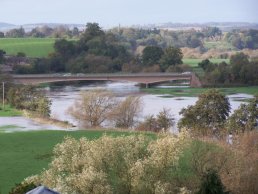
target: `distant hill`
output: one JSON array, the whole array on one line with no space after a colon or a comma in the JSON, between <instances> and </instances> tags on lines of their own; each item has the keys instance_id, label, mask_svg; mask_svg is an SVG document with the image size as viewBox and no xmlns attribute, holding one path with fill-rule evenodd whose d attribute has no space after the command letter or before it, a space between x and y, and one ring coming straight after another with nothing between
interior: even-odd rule
<instances>
[{"instance_id":1,"label":"distant hill","mask_svg":"<svg viewBox=\"0 0 258 194\"><path fill-rule=\"evenodd\" d=\"M11 24L0 22L0 31L4 31L3 32L13 29L23 27L27 33L27 31L31 31L33 28L47 26L53 28L60 26L64 26L70 29L73 29L75 27L79 28L79 30L81 30L85 28L85 24L70 24L54 23L43 23L27 24L17 25Z\"/></svg>"},{"instance_id":2,"label":"distant hill","mask_svg":"<svg viewBox=\"0 0 258 194\"><path fill-rule=\"evenodd\" d=\"M144 25L133 25L130 27L135 28L151 29L154 28L172 30L188 30L193 29L200 30L206 27L218 27L223 31L230 31L234 29L257 29L258 31L258 23L238 22L219 22L199 23L176 23L169 22L165 23L148 24ZM27 32L32 30L33 28L47 26L53 28L60 26L64 26L70 29L72 29L75 27L79 28L79 30L83 30L85 28L85 24L74 24L54 23L43 23L27 24L17 25L1 22L0 23L0 31L1 31L5 32L11 29L18 28L22 26L25 30Z\"/></svg>"},{"instance_id":3,"label":"distant hill","mask_svg":"<svg viewBox=\"0 0 258 194\"><path fill-rule=\"evenodd\" d=\"M223 31L230 31L234 29L258 29L258 23L237 22L218 22L200 23L173 23L170 22L166 23L155 24L139 25L135 25L132 27L139 28L148 28L146 29L154 28L172 30L187 30L194 29L199 30L206 27L218 27Z\"/></svg>"},{"instance_id":4,"label":"distant hill","mask_svg":"<svg viewBox=\"0 0 258 194\"><path fill-rule=\"evenodd\" d=\"M5 31L12 28L16 26L16 25L8 23L0 22L0 31Z\"/></svg>"}]
</instances>

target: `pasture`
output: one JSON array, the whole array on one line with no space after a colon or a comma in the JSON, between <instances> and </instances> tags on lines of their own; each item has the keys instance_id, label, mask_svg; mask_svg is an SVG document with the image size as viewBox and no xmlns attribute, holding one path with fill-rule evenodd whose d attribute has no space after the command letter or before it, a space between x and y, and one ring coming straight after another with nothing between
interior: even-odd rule
<instances>
[{"instance_id":1,"label":"pasture","mask_svg":"<svg viewBox=\"0 0 258 194\"><path fill-rule=\"evenodd\" d=\"M76 138L85 137L89 139L95 139L100 137L105 134L112 136L118 136L125 135L136 134L136 132L128 132L110 131L108 130L104 131L96 130L88 131L34 131L28 132L0 133L0 154L1 158L0 163L0 193L5 194L9 192L11 188L15 186L15 183L19 183L25 179L26 177L40 173L43 169L47 167L49 162L51 161L52 153L53 149L56 144L61 143L66 136L70 136ZM143 133L153 137L155 136L151 133ZM3 130L9 126L5 126L7 127L2 127Z\"/></svg>"},{"instance_id":2,"label":"pasture","mask_svg":"<svg viewBox=\"0 0 258 194\"><path fill-rule=\"evenodd\" d=\"M199 63L204 59L196 59L184 58L183 61L184 64L188 64L190 66L196 68L194 67L198 67L198 63ZM224 62L229 63L229 59L224 59L214 58L210 58L212 59L208 59L213 63L220 63L224 61Z\"/></svg>"},{"instance_id":3,"label":"pasture","mask_svg":"<svg viewBox=\"0 0 258 194\"><path fill-rule=\"evenodd\" d=\"M48 54L54 51L54 43L56 39L52 38L1 38L0 41L0 49L3 49L9 55L15 55L19 52L22 52L26 54L26 56L31 57L44 57L48 56Z\"/></svg>"}]
</instances>

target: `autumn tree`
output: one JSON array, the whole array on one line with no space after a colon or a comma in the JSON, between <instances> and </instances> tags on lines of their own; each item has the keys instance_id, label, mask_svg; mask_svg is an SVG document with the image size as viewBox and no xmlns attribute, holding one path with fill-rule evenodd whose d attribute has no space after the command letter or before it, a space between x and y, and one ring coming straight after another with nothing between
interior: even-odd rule
<instances>
[{"instance_id":1,"label":"autumn tree","mask_svg":"<svg viewBox=\"0 0 258 194\"><path fill-rule=\"evenodd\" d=\"M137 130L144 131L162 132L167 131L174 125L174 119L170 112L170 109L163 108L156 116L152 115L147 116L144 121L140 122L138 126L137 125Z\"/></svg>"},{"instance_id":2,"label":"autumn tree","mask_svg":"<svg viewBox=\"0 0 258 194\"><path fill-rule=\"evenodd\" d=\"M119 193L151 193L178 193L183 184L175 184L175 171L179 165L179 158L189 142L188 134L183 132L175 136L168 134L163 134L153 140L149 137L145 135L132 135L116 137L104 136L98 139L92 140L85 138L78 140L68 137L60 144L55 146L53 160L50 164L48 169L44 170L41 174L27 179L28 182L45 185L50 188L55 188L55 190L61 193L81 193L104 194Z\"/></svg>"},{"instance_id":3,"label":"autumn tree","mask_svg":"<svg viewBox=\"0 0 258 194\"><path fill-rule=\"evenodd\" d=\"M79 99L75 102L73 106L69 108L68 112L72 115L71 116L78 120L84 127L100 127L110 116L114 109L117 105L117 101L114 95L110 92L105 90L101 90L97 89L97 90L88 91L86 92L82 92Z\"/></svg>"},{"instance_id":4,"label":"autumn tree","mask_svg":"<svg viewBox=\"0 0 258 194\"><path fill-rule=\"evenodd\" d=\"M115 122L116 127L123 128L128 128L128 129L134 126L139 115L142 110L142 102L140 97L136 96L130 96L126 98L126 99L119 103L119 104L116 108L113 113L113 118Z\"/></svg>"},{"instance_id":5,"label":"autumn tree","mask_svg":"<svg viewBox=\"0 0 258 194\"><path fill-rule=\"evenodd\" d=\"M230 111L230 104L228 98L217 90L212 89L200 95L197 102L193 105L183 109L179 112L182 116L178 124L179 128L183 128L184 127L192 131L193 134L200 135L214 135L219 136L220 132L220 129L224 129L223 128Z\"/></svg>"}]
</instances>

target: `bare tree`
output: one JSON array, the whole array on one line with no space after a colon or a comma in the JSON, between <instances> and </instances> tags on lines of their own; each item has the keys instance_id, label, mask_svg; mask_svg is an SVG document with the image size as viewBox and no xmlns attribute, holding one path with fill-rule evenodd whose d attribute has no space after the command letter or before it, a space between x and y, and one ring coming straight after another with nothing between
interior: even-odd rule
<instances>
[{"instance_id":1,"label":"bare tree","mask_svg":"<svg viewBox=\"0 0 258 194\"><path fill-rule=\"evenodd\" d=\"M107 120L117 105L117 101L115 97L111 92L105 90L101 90L97 89L99 90L94 90L81 93L81 95L79 99L75 102L73 106L69 108L69 112L72 116L73 117L82 123L84 127L100 127L103 122Z\"/></svg>"},{"instance_id":2,"label":"bare tree","mask_svg":"<svg viewBox=\"0 0 258 194\"><path fill-rule=\"evenodd\" d=\"M115 122L116 127L123 128L130 128L134 126L137 119L142 110L142 102L140 97L138 96L129 96L118 105L113 114L113 119Z\"/></svg>"}]
</instances>

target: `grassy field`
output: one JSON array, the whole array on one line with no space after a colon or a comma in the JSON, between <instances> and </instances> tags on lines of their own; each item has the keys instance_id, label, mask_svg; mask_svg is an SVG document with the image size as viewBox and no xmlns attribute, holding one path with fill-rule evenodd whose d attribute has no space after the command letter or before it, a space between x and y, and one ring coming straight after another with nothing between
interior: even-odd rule
<instances>
[{"instance_id":1,"label":"grassy field","mask_svg":"<svg viewBox=\"0 0 258 194\"><path fill-rule=\"evenodd\" d=\"M175 96L176 97L193 97L197 96L205 91L209 89L210 88L149 88L145 89L141 89L145 92L153 94L166 94L170 96L171 97ZM249 94L254 95L258 93L258 86L255 86L251 87L240 87L222 88L215 88L217 89L221 92L225 94L225 95L229 95L239 93Z\"/></svg>"},{"instance_id":2,"label":"grassy field","mask_svg":"<svg viewBox=\"0 0 258 194\"><path fill-rule=\"evenodd\" d=\"M191 66L192 67L198 67L198 63L199 63L204 59L194 59L184 58L183 61L184 64L187 64ZM213 59L208 59L213 63L220 63L224 61L228 63L229 63L229 59L223 59L215 58L211 58Z\"/></svg>"},{"instance_id":3,"label":"grassy field","mask_svg":"<svg viewBox=\"0 0 258 194\"><path fill-rule=\"evenodd\" d=\"M204 47L208 49L220 49L229 50L229 49L233 50L235 49L234 46L229 43L225 41L205 41L204 43Z\"/></svg>"},{"instance_id":4,"label":"grassy field","mask_svg":"<svg viewBox=\"0 0 258 194\"><path fill-rule=\"evenodd\" d=\"M199 76L201 77L204 76L204 72L202 68L198 67L198 63L199 63L204 59L194 59L184 58L183 61L184 64L187 64L192 67L194 73L195 73ZM217 58L213 58L208 60L212 61L210 62L216 63L220 63L224 61L228 63L229 63L229 59L221 59Z\"/></svg>"},{"instance_id":5,"label":"grassy field","mask_svg":"<svg viewBox=\"0 0 258 194\"><path fill-rule=\"evenodd\" d=\"M71 136L76 138L85 137L92 139L99 138L105 133L108 135L115 136L133 134L129 132L122 132L114 131L116 132L106 131L74 131L70 132L64 131L35 131L33 132L27 132L5 133L0 133L0 154L1 158L0 163L0 193L5 194L17 183L21 182L24 178L41 172L43 168L46 168L48 164L51 160L53 147L58 143L62 142L63 138L67 136ZM154 134L147 133L152 136Z\"/></svg>"},{"instance_id":6,"label":"grassy field","mask_svg":"<svg viewBox=\"0 0 258 194\"><path fill-rule=\"evenodd\" d=\"M1 104L0 109L0 117L4 117L15 116L21 116L22 114L22 112L9 106L10 105L5 105L4 110L2 105Z\"/></svg>"},{"instance_id":7,"label":"grassy field","mask_svg":"<svg viewBox=\"0 0 258 194\"><path fill-rule=\"evenodd\" d=\"M7 54L14 55L15 55L19 52L22 52L26 54L27 56L32 57L44 57L48 55L49 53L54 51L53 44L54 46L55 39L53 38L1 38L0 41L0 49L1 49L5 50Z\"/></svg>"}]
</instances>

